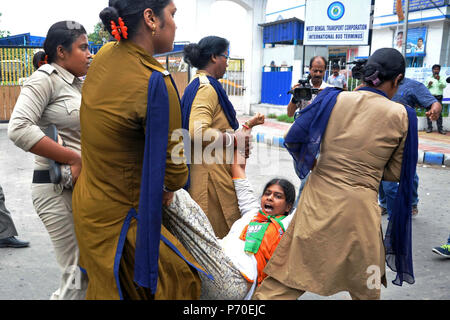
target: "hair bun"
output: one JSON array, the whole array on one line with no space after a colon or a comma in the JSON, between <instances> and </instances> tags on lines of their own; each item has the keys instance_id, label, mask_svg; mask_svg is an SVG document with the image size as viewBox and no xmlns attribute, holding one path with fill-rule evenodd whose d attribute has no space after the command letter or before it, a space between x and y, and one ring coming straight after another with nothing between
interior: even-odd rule
<instances>
[{"instance_id":1,"label":"hair bun","mask_svg":"<svg viewBox=\"0 0 450 320\"><path fill-rule=\"evenodd\" d=\"M187 45L184 49L184 58L185 62L197 68L199 67L199 62L201 55L201 49L199 45L195 43Z\"/></svg>"},{"instance_id":2,"label":"hair bun","mask_svg":"<svg viewBox=\"0 0 450 320\"><path fill-rule=\"evenodd\" d=\"M363 77L364 82L374 86L376 87L380 85L382 82L383 77L382 76L382 70L381 66L376 63L372 62L364 66L363 75L364 73L364 79Z\"/></svg>"},{"instance_id":3,"label":"hair bun","mask_svg":"<svg viewBox=\"0 0 450 320\"><path fill-rule=\"evenodd\" d=\"M402 54L397 50L393 48L382 48L377 50L370 56L366 65L364 68L364 80L367 84L377 86L386 81L393 81L400 75L405 75L406 67L406 61ZM378 79L380 81L378 85L376 84Z\"/></svg>"},{"instance_id":4,"label":"hair bun","mask_svg":"<svg viewBox=\"0 0 450 320\"><path fill-rule=\"evenodd\" d=\"M46 59L47 54L46 52L41 50L41 51L36 52L33 57L33 65L36 70L40 68L40 67Z\"/></svg>"},{"instance_id":5,"label":"hair bun","mask_svg":"<svg viewBox=\"0 0 450 320\"><path fill-rule=\"evenodd\" d=\"M367 64L365 65L363 70L364 74L365 77L369 77L373 75L376 71L379 71L379 69L377 65L373 63L369 64Z\"/></svg>"},{"instance_id":6,"label":"hair bun","mask_svg":"<svg viewBox=\"0 0 450 320\"><path fill-rule=\"evenodd\" d=\"M100 18L102 22L105 27L110 33L112 32L111 25L111 21L117 22L119 18L119 13L117 9L113 7L106 7L108 8L103 9L99 15Z\"/></svg>"}]
</instances>

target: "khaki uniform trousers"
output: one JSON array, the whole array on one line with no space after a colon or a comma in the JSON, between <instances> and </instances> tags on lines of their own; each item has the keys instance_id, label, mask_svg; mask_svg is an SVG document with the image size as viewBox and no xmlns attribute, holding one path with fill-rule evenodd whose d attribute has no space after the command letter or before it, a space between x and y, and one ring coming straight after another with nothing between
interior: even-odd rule
<instances>
[{"instance_id":1,"label":"khaki uniform trousers","mask_svg":"<svg viewBox=\"0 0 450 320\"><path fill-rule=\"evenodd\" d=\"M252 300L298 300L306 292L301 290L288 287L281 283L275 279L269 276L263 282L254 295ZM369 297L353 294L355 293L349 292L349 293L353 301L354 300L371 300L369 299L379 300L381 291L378 289L378 298L374 298L374 296Z\"/></svg>"},{"instance_id":2,"label":"khaki uniform trousers","mask_svg":"<svg viewBox=\"0 0 450 320\"><path fill-rule=\"evenodd\" d=\"M60 286L56 292L51 296L50 300L85 300L88 283L88 278L79 267L79 249L74 229L74 225L72 211L72 190L64 189L61 185L47 184L32 184L32 198L35 209L50 236L55 252L57 262L61 270L62 274Z\"/></svg>"}]
</instances>

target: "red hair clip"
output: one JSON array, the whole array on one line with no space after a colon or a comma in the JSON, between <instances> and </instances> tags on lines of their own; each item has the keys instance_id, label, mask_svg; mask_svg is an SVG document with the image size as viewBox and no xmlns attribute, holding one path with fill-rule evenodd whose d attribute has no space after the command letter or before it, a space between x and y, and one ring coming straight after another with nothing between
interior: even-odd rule
<instances>
[{"instance_id":1,"label":"red hair clip","mask_svg":"<svg viewBox=\"0 0 450 320\"><path fill-rule=\"evenodd\" d=\"M120 29L119 29L114 21L111 21L111 24L112 34L118 42L119 41L121 40Z\"/></svg>"},{"instance_id":2,"label":"red hair clip","mask_svg":"<svg viewBox=\"0 0 450 320\"><path fill-rule=\"evenodd\" d=\"M118 22L119 22L119 26L118 27L114 21L111 21L111 24L112 34L115 38L118 42L119 41L122 39L122 35L124 39L128 39L128 33L127 31L128 29L125 24L122 18L119 17Z\"/></svg>"},{"instance_id":3,"label":"red hair clip","mask_svg":"<svg viewBox=\"0 0 450 320\"><path fill-rule=\"evenodd\" d=\"M128 29L125 24L122 18L118 17L120 18L118 20L121 32L124 39L128 39L128 33L127 31Z\"/></svg>"},{"instance_id":4,"label":"red hair clip","mask_svg":"<svg viewBox=\"0 0 450 320\"><path fill-rule=\"evenodd\" d=\"M39 68L44 65L47 64L48 64L48 55L45 55L44 60L40 61L39 60L38 66Z\"/></svg>"}]
</instances>

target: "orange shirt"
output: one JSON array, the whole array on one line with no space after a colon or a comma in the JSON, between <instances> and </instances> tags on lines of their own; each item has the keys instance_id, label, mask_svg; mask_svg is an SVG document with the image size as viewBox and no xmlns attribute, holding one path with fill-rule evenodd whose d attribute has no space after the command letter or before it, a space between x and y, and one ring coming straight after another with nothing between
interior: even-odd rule
<instances>
[{"instance_id":1,"label":"orange shirt","mask_svg":"<svg viewBox=\"0 0 450 320\"><path fill-rule=\"evenodd\" d=\"M257 263L258 276L257 281L258 281L257 285L260 286L262 282L267 276L264 272L265 267L272 256L280 241L284 233L283 229L276 221L272 220L272 222L268 222L269 226L264 236L263 240L259 249L255 256ZM248 224L244 229L241 235L240 239L245 241L246 239ZM260 215L251 222L262 222L257 218L261 216ZM278 218L284 217L282 215L277 217Z\"/></svg>"}]
</instances>

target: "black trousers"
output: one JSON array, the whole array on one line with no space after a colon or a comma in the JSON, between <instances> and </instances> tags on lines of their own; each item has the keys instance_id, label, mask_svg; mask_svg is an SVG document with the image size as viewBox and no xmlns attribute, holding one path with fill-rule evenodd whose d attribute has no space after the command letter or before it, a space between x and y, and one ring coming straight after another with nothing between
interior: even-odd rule
<instances>
[{"instance_id":1,"label":"black trousers","mask_svg":"<svg viewBox=\"0 0 450 320\"><path fill-rule=\"evenodd\" d=\"M440 132L443 131L443 125L442 110L439 116L439 117L436 122L438 131ZM433 126L432 125L432 121L428 116L427 119L428 129L432 130ZM438 101L442 105L443 96L434 96Z\"/></svg>"}]
</instances>

